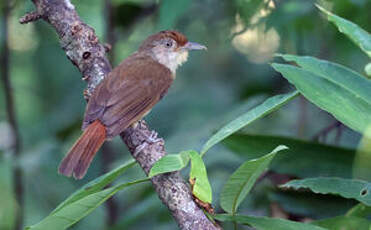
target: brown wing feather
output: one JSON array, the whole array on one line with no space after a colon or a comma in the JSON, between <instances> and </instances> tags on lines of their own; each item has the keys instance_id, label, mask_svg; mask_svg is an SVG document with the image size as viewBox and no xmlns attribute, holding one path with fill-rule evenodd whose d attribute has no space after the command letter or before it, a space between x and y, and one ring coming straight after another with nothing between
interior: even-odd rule
<instances>
[{"instance_id":1,"label":"brown wing feather","mask_svg":"<svg viewBox=\"0 0 371 230\"><path fill-rule=\"evenodd\" d=\"M161 98L170 86L173 80L171 71L160 63L154 61L151 57L135 54L125 60L109 74L105 80L97 87L89 101L84 118L83 129L92 122L98 119L107 127L107 137L111 138L117 135L123 131L129 126L143 117Z\"/></svg>"}]
</instances>

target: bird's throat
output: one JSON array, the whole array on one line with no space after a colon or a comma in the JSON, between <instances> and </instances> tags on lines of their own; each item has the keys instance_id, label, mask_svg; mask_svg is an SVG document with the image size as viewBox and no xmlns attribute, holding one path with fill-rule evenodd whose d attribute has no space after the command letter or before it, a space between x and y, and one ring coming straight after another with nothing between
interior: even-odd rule
<instances>
[{"instance_id":1,"label":"bird's throat","mask_svg":"<svg viewBox=\"0 0 371 230\"><path fill-rule=\"evenodd\" d=\"M174 76L175 77L176 72L177 68L185 62L187 61L188 57L188 51L176 51L172 52L153 52L153 54L151 56L157 61L165 66L169 69L170 69Z\"/></svg>"}]
</instances>

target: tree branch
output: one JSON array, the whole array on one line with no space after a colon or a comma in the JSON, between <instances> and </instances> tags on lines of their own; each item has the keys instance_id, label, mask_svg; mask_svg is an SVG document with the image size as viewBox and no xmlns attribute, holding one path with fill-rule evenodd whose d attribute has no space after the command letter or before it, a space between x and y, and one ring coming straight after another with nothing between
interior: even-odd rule
<instances>
[{"instance_id":1,"label":"tree branch","mask_svg":"<svg viewBox=\"0 0 371 230\"><path fill-rule=\"evenodd\" d=\"M14 152L14 160L15 164L13 166L13 190L15 194L15 198L17 202L18 207L15 220L15 224L14 229L18 230L22 229L23 225L24 208L24 200L23 195L24 191L22 182L23 178L22 170L19 164L19 159L21 152L22 145L21 142L21 138L16 117L16 112L14 106L14 100L12 92L12 88L10 78L9 50L8 37L8 21L11 9L11 5L10 0L6 0L4 3L4 6L2 10L2 20L3 24L2 28L2 34L4 35L4 39L2 45L2 49L3 51L0 60L1 72L5 96L6 109L7 113L8 120L12 131L12 135L14 135L14 142L12 145L12 149Z\"/></svg>"},{"instance_id":2,"label":"tree branch","mask_svg":"<svg viewBox=\"0 0 371 230\"><path fill-rule=\"evenodd\" d=\"M111 71L111 67L105 55L105 47L100 43L92 28L82 22L69 0L33 0L37 10L33 15L39 15L43 19L54 27L59 37L62 47L73 64L78 67L83 76L83 80L87 81L87 88L84 93L84 97L88 99L95 88L106 75ZM201 229L206 230L219 229L205 215L193 200L188 186L178 172L174 172L157 176L151 180L156 192L164 204L168 207L177 223L181 229ZM133 156L147 174L154 163L166 154L164 147L164 141L153 143L148 139L152 133L144 121L142 120L136 128L129 128L120 135L128 147ZM135 154L135 149L144 143L148 143L145 148Z\"/></svg>"}]
</instances>

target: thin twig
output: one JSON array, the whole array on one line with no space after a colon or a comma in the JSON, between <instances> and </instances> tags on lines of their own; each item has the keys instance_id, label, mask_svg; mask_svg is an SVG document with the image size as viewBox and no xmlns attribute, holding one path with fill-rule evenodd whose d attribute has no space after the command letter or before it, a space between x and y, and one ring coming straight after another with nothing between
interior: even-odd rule
<instances>
[{"instance_id":1,"label":"thin twig","mask_svg":"<svg viewBox=\"0 0 371 230\"><path fill-rule=\"evenodd\" d=\"M60 1L38 0L33 0L38 12L46 22L50 23L55 29L59 37L62 47L73 64L78 67L84 79L87 83L87 88L84 95L88 100L95 88L105 77L111 70L111 66L105 55L106 51L105 47L99 41L92 28L81 21L74 7L69 0ZM180 228L189 230L198 229L209 230L220 229L220 227L216 226L206 217L201 208L199 208L192 198L189 187L178 172L174 172L157 176L151 179L154 188L162 202L167 206ZM128 129L120 135L128 147L132 155L147 174L154 163L166 154L163 141L159 141L154 143L149 139L154 135L143 120L137 127ZM140 151L136 152L137 147L142 145L145 142L149 144Z\"/></svg>"},{"instance_id":2,"label":"thin twig","mask_svg":"<svg viewBox=\"0 0 371 230\"><path fill-rule=\"evenodd\" d=\"M23 182L22 170L20 166L19 161L22 146L21 141L21 137L19 131L14 104L14 100L10 78L10 70L9 56L10 56L8 40L8 23L10 14L11 6L11 0L6 0L4 4L3 12L3 16L2 20L3 24L2 29L3 27L2 33L4 37L2 47L3 51L1 57L1 73L2 77L5 96L7 116L12 132L14 136L14 142L12 148L14 152L13 180L13 188L18 206L17 213L15 221L15 229L18 230L22 229L23 223L24 210L23 189L22 180Z\"/></svg>"}]
</instances>

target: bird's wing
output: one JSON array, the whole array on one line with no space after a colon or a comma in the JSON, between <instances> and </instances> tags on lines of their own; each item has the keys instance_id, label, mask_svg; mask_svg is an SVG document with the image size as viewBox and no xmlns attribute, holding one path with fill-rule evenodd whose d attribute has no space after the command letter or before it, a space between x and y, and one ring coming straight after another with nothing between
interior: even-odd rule
<instances>
[{"instance_id":1,"label":"bird's wing","mask_svg":"<svg viewBox=\"0 0 371 230\"><path fill-rule=\"evenodd\" d=\"M112 71L95 90L88 103L85 113L83 128L92 122L98 119L107 127L107 137L112 137L117 135L123 131L129 126L143 117L161 98L167 91L173 80L171 71L160 63L156 62L151 57L135 57L127 59Z\"/></svg>"}]
</instances>

